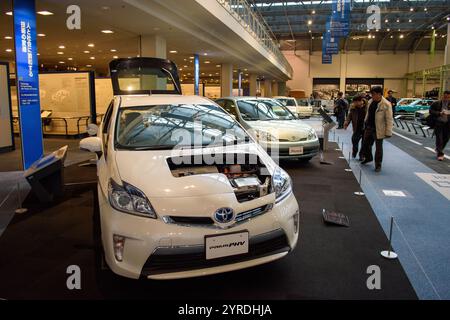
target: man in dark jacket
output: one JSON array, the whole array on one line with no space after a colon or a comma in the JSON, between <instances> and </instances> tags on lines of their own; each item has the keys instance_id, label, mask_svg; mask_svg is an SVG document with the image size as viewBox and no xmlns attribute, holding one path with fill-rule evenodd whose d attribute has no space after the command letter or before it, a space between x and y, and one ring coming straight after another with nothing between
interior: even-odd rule
<instances>
[{"instance_id":1,"label":"man in dark jacket","mask_svg":"<svg viewBox=\"0 0 450 320\"><path fill-rule=\"evenodd\" d=\"M397 101L397 100L393 95L393 90L389 90L388 92L388 96L386 98L391 104L392 106L393 116L395 116Z\"/></svg>"},{"instance_id":2,"label":"man in dark jacket","mask_svg":"<svg viewBox=\"0 0 450 320\"><path fill-rule=\"evenodd\" d=\"M346 130L351 122L353 130L352 140L353 150L352 155L355 159L358 153L359 145L360 140L363 138L364 132L364 123L367 111L367 102L362 95L358 95L353 98L352 106L351 104L348 115L346 120L344 124L344 127ZM361 147L359 154L360 161L362 161L363 156Z\"/></svg>"},{"instance_id":3,"label":"man in dark jacket","mask_svg":"<svg viewBox=\"0 0 450 320\"><path fill-rule=\"evenodd\" d=\"M430 107L430 117L432 117L432 121L434 124L434 132L436 139L436 146L437 158L440 162L444 160L444 152L447 142L448 144L450 133L450 107L449 103L450 99L450 91L446 90L443 95L442 100L434 102Z\"/></svg>"},{"instance_id":4,"label":"man in dark jacket","mask_svg":"<svg viewBox=\"0 0 450 320\"><path fill-rule=\"evenodd\" d=\"M347 101L343 98L343 92L339 92L337 98L335 102L334 112L338 123L338 129L343 129L344 125L345 118L348 105Z\"/></svg>"}]
</instances>

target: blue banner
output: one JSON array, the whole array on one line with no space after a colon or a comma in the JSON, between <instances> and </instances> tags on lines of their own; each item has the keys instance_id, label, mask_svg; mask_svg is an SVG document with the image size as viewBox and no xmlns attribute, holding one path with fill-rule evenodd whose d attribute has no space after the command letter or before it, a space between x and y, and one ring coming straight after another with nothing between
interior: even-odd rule
<instances>
[{"instance_id":1,"label":"blue banner","mask_svg":"<svg viewBox=\"0 0 450 320\"><path fill-rule=\"evenodd\" d=\"M323 35L323 42L325 45L323 49L323 52L330 55L339 53L339 38L332 37L330 30L329 32L330 25L328 21L326 24L326 30L324 34Z\"/></svg>"},{"instance_id":2,"label":"blue banner","mask_svg":"<svg viewBox=\"0 0 450 320\"><path fill-rule=\"evenodd\" d=\"M16 78L18 97L18 107L20 124L23 166L24 170L28 169L35 161L42 157L43 153L42 128L41 121L39 90L38 67L36 40L36 25L35 0L14 0L14 25L15 45L16 67Z\"/></svg>"},{"instance_id":3,"label":"blue banner","mask_svg":"<svg viewBox=\"0 0 450 320\"><path fill-rule=\"evenodd\" d=\"M327 33L326 31L323 35L322 46L322 64L332 64L332 55L326 53L326 33Z\"/></svg>"},{"instance_id":4,"label":"blue banner","mask_svg":"<svg viewBox=\"0 0 450 320\"><path fill-rule=\"evenodd\" d=\"M350 27L350 15L351 5L350 0L333 0L332 5L332 14L330 18L330 31L332 37L344 37L348 36Z\"/></svg>"}]
</instances>

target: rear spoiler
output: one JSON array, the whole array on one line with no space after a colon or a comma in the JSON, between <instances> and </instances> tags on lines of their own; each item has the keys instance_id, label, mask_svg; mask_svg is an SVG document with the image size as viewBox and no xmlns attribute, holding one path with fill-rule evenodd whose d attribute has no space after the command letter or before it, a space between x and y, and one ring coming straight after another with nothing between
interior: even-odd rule
<instances>
[{"instance_id":1,"label":"rear spoiler","mask_svg":"<svg viewBox=\"0 0 450 320\"><path fill-rule=\"evenodd\" d=\"M181 86L178 73L177 67L175 63L169 60L157 58L139 57L126 59L124 58L112 60L109 65L113 90L114 95L156 94L182 94ZM132 72L142 76L155 76L163 74L166 77L173 83L173 90L161 89L156 86L155 88L142 88L135 90L128 90L120 87L120 76L128 72Z\"/></svg>"}]
</instances>

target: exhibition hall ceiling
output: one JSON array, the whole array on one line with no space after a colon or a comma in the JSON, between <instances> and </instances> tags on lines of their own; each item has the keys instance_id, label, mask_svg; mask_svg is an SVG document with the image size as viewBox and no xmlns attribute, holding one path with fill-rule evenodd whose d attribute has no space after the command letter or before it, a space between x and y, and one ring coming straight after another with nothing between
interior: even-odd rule
<instances>
[{"instance_id":1,"label":"exhibition hall ceiling","mask_svg":"<svg viewBox=\"0 0 450 320\"><path fill-rule=\"evenodd\" d=\"M428 50L430 46L431 35L434 27L438 36L436 40L436 50L444 50L446 39L445 39L447 24L450 18L450 0L420 0L396 1L382 0L378 1L368 0L354 0L350 2L352 7L350 24L351 30L350 36L347 41L341 40L341 49L348 50L375 51L387 50L391 51L400 50ZM310 1L250 0L253 10L263 17L272 31L274 36L280 43L282 49L289 50L293 49L318 51L322 50L321 41L321 36L325 29L325 23L331 12L332 1L328 0L322 1ZM377 5L381 10L380 29L367 31L367 21L370 16L367 12L369 5Z\"/></svg>"}]
</instances>

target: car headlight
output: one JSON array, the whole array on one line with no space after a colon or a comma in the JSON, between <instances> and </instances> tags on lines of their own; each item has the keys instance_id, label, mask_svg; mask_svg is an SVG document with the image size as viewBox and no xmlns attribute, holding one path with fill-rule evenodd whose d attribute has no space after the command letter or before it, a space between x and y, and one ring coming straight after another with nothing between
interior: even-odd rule
<instances>
[{"instance_id":1,"label":"car headlight","mask_svg":"<svg viewBox=\"0 0 450 320\"><path fill-rule=\"evenodd\" d=\"M275 171L272 177L272 189L275 193L276 199L276 203L280 202L290 194L292 190L291 184L291 180L287 172L282 169L278 167Z\"/></svg>"},{"instance_id":2,"label":"car headlight","mask_svg":"<svg viewBox=\"0 0 450 320\"><path fill-rule=\"evenodd\" d=\"M156 219L157 217L155 212L153 208L145 195L142 191L135 187L123 181L123 186L120 185L114 181L115 180L110 179L108 189L109 202L113 208L119 211L140 216Z\"/></svg>"},{"instance_id":3,"label":"car headlight","mask_svg":"<svg viewBox=\"0 0 450 320\"><path fill-rule=\"evenodd\" d=\"M270 133L266 131L257 130L255 133L256 135L256 139L257 141L270 142L276 142L278 141L277 137L276 137Z\"/></svg>"},{"instance_id":4,"label":"car headlight","mask_svg":"<svg viewBox=\"0 0 450 320\"><path fill-rule=\"evenodd\" d=\"M316 140L317 138L317 136L315 130L310 130L308 134L308 135L307 139L310 140Z\"/></svg>"}]
</instances>

